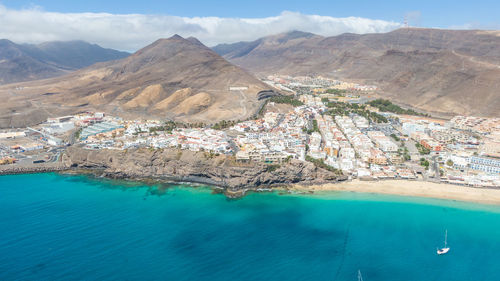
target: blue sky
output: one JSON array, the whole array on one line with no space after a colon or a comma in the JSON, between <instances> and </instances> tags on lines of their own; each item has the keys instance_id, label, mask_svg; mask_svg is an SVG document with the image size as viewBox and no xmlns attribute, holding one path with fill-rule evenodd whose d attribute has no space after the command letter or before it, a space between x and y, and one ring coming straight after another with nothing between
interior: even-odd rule
<instances>
[{"instance_id":1,"label":"blue sky","mask_svg":"<svg viewBox=\"0 0 500 281\"><path fill-rule=\"evenodd\" d=\"M192 0L162 1L142 0L138 1L96 0L77 1L59 0L31 1L27 0L0 0L0 38L6 38L18 43L37 43L49 41L83 40L106 47L128 51L134 51L160 38L167 38L175 34L185 37L195 37L208 46L241 41L251 41L262 37L295 30L309 32L324 36L333 36L348 32L358 34L388 32L402 27L406 17L411 27L421 27L455 29L500 29L500 0L453 1L449 0L379 1L360 0L356 1L308 0L299 1L269 0L240 1L236 0L196 1Z\"/></svg>"},{"instance_id":2,"label":"blue sky","mask_svg":"<svg viewBox=\"0 0 500 281\"><path fill-rule=\"evenodd\" d=\"M303 1L283 0L264 0L240 1L236 0L200 1L191 0L163 1L143 0L139 1L97 0L76 1L58 0L31 1L26 0L0 0L0 3L9 8L18 9L40 6L47 11L67 13L68 12L104 12L118 14L138 13L143 14L164 14L188 17L204 17L208 16L257 18L275 16L284 11L292 11L304 14L311 14L336 17L345 17L352 16L391 21L402 22L406 14L410 14L410 23L415 26L448 28L461 27L471 27L495 29L500 29L500 1L488 0L465 1L437 0L391 1L362 0L352 1L312 0Z\"/></svg>"}]
</instances>

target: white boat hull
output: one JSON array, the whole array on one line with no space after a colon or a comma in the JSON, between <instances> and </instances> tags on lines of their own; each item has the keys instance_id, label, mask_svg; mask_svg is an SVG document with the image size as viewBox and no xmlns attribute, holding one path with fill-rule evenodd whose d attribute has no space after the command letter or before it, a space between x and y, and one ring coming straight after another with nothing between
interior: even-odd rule
<instances>
[{"instance_id":1,"label":"white boat hull","mask_svg":"<svg viewBox=\"0 0 500 281\"><path fill-rule=\"evenodd\" d=\"M438 249L437 252L438 255L442 255L448 253L450 249L451 248L441 248L443 249Z\"/></svg>"}]
</instances>

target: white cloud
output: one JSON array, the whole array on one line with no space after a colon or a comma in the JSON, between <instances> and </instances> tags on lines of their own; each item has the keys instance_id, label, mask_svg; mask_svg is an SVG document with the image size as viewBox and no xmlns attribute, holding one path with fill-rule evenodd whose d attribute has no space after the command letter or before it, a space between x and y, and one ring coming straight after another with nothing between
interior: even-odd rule
<instances>
[{"instance_id":1,"label":"white cloud","mask_svg":"<svg viewBox=\"0 0 500 281\"><path fill-rule=\"evenodd\" d=\"M21 10L13 10L0 5L0 38L6 38L18 43L37 43L56 40L83 40L111 48L122 50L134 51L160 38L170 37L174 34L178 34L184 37L193 36L209 46L221 43L227 43L253 40L265 36L293 30L299 30L327 36L337 35L345 32L360 33L367 33L386 32L400 27L401 23L355 17L339 18L315 15L306 15L299 13L286 11L275 17L256 18L183 17L164 15L125 14L93 13L67 13L47 12L38 7Z\"/></svg>"}]
</instances>

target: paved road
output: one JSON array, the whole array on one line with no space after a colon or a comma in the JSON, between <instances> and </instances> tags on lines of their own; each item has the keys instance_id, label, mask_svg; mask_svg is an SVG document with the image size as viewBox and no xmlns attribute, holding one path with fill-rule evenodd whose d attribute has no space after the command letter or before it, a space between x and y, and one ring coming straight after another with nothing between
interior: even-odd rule
<instances>
[{"instance_id":1,"label":"paved road","mask_svg":"<svg viewBox=\"0 0 500 281\"><path fill-rule=\"evenodd\" d=\"M76 133L81 129L79 128L74 130L73 130L70 135L69 138L68 142L69 142L70 145L72 145L76 143Z\"/></svg>"},{"instance_id":2,"label":"paved road","mask_svg":"<svg viewBox=\"0 0 500 281\"><path fill-rule=\"evenodd\" d=\"M405 141L405 146L407 147L410 154L410 155L415 154L419 154L419 152L415 145L415 141L414 141L410 139L407 141Z\"/></svg>"},{"instance_id":3,"label":"paved road","mask_svg":"<svg viewBox=\"0 0 500 281\"><path fill-rule=\"evenodd\" d=\"M439 158L435 155L433 156L432 157L432 163L435 174L435 177L436 179L440 179L439 166L438 160L436 159Z\"/></svg>"}]
</instances>

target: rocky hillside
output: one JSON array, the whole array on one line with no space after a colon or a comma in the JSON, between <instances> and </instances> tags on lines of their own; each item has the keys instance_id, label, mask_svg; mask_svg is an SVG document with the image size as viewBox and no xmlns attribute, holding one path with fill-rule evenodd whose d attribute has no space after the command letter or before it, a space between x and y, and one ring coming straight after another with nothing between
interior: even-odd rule
<instances>
[{"instance_id":1,"label":"rocky hillside","mask_svg":"<svg viewBox=\"0 0 500 281\"><path fill-rule=\"evenodd\" d=\"M320 75L358 82L378 85L382 90L382 95L396 102L425 110L438 115L463 114L491 116L497 116L500 111L500 32L494 31L460 30L447 30L406 28L383 34L344 34L332 37L326 37L300 32L294 32L267 37L251 42L244 42L217 46L213 49L230 61L260 76L278 73L293 75Z\"/></svg>"},{"instance_id":2,"label":"rocky hillside","mask_svg":"<svg viewBox=\"0 0 500 281\"><path fill-rule=\"evenodd\" d=\"M23 120L39 119L51 115L89 110L102 110L111 114L127 117L146 117L167 118L190 122L210 122L233 119L246 119L257 111L261 103L258 97L258 92L270 88L240 68L231 64L194 38L185 39L177 35L167 39L160 39L126 58L110 62L96 64L88 68L57 78L0 87L0 97L4 96L7 100L4 118L0 117L0 125L17 124ZM230 87L243 87L238 90L230 90Z\"/></svg>"},{"instance_id":3,"label":"rocky hillside","mask_svg":"<svg viewBox=\"0 0 500 281\"><path fill-rule=\"evenodd\" d=\"M61 41L48 42L36 45L28 44L16 44L8 40L4 39L0 41L0 85L10 83L42 79L59 76L78 69L89 66L97 62L102 62L124 58L130 54L110 49L106 49L94 44L90 44L82 41L77 41L59 42Z\"/></svg>"},{"instance_id":4,"label":"rocky hillside","mask_svg":"<svg viewBox=\"0 0 500 281\"><path fill-rule=\"evenodd\" d=\"M269 187L293 183L310 184L337 180L345 178L325 170L316 168L312 163L293 160L278 167L273 167L258 163L252 163L244 164L236 162L233 157L224 155L212 156L207 153L178 150L155 150L143 149L123 151L105 150L87 150L76 147L69 147L62 159L65 164L74 168L91 168L101 175L113 178L142 179L156 179L195 182L223 187L232 191L255 187Z\"/></svg>"}]
</instances>

